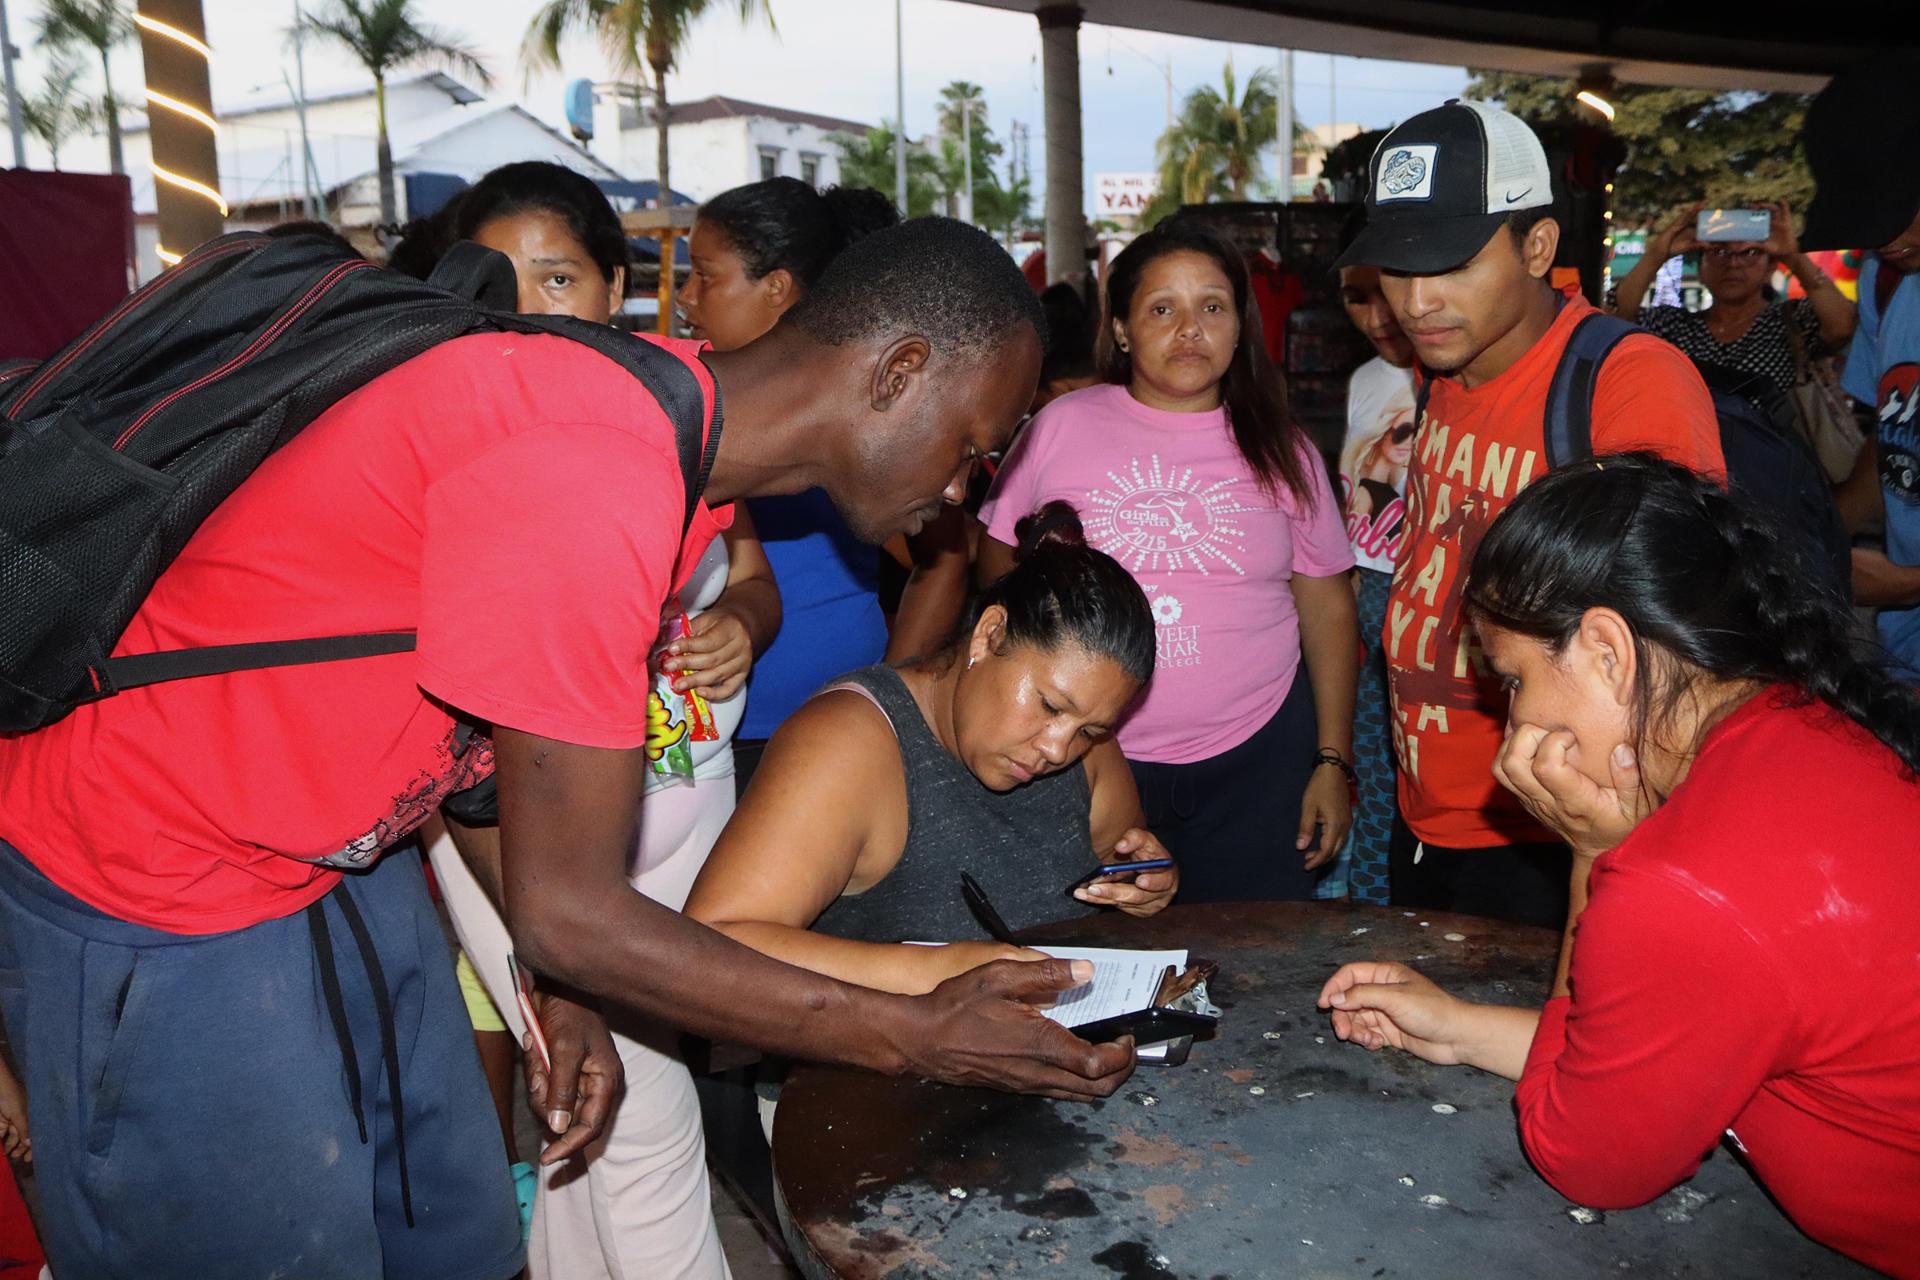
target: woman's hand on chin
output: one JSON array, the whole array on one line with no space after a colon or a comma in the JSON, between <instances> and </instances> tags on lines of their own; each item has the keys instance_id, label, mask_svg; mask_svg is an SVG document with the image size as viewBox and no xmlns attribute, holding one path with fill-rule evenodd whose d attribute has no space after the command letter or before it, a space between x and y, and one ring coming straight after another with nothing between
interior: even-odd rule
<instances>
[{"instance_id":1,"label":"woman's hand on chin","mask_svg":"<svg viewBox=\"0 0 1920 1280\"><path fill-rule=\"evenodd\" d=\"M1178 888L1177 866L1140 872L1134 875L1130 881L1115 879L1095 881L1075 891L1075 898L1095 905L1116 907L1129 915L1150 916L1162 910L1172 899ZM1171 856L1151 832L1139 826L1127 829L1113 847L1111 861L1118 862L1157 860Z\"/></svg>"},{"instance_id":2,"label":"woman's hand on chin","mask_svg":"<svg viewBox=\"0 0 1920 1280\"><path fill-rule=\"evenodd\" d=\"M1521 724L1512 728L1492 767L1498 780L1518 797L1533 816L1565 839L1577 856L1591 858L1619 844L1652 811L1634 752L1625 743L1615 746L1609 757L1610 785L1602 786L1569 761L1576 742L1573 733L1564 730L1549 731L1537 725Z\"/></svg>"}]
</instances>

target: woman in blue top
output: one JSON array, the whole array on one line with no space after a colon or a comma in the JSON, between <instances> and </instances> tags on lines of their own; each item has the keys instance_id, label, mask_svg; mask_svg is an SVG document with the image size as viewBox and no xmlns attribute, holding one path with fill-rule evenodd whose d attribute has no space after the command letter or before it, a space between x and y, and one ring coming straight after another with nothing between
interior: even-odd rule
<instances>
[{"instance_id":1,"label":"woman in blue top","mask_svg":"<svg viewBox=\"0 0 1920 1280\"><path fill-rule=\"evenodd\" d=\"M794 495L750 500L747 505L780 591L784 615L777 638L752 667L746 715L734 745L737 784L743 791L768 736L826 681L850 669L916 655L929 647L917 634L901 631L892 644L878 598L878 553L849 532L824 493L817 489ZM820 276L835 255L855 239L898 220L890 200L867 187L836 187L820 192L794 178L781 177L730 189L702 205L689 239L691 274L680 295L681 310L694 335L725 351L744 345L766 333ZM925 555L907 592L952 595L950 608L913 610L944 640L964 600L965 552L956 560Z\"/></svg>"}]
</instances>

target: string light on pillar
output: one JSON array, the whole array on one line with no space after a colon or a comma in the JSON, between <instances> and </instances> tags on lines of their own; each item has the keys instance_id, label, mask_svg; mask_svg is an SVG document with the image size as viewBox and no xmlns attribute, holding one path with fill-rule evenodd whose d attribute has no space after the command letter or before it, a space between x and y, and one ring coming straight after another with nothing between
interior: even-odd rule
<instances>
[{"instance_id":1,"label":"string light on pillar","mask_svg":"<svg viewBox=\"0 0 1920 1280\"><path fill-rule=\"evenodd\" d=\"M212 49L203 40L143 12L135 15L134 22L141 28L173 41L199 54L202 59L210 62Z\"/></svg>"},{"instance_id":2,"label":"string light on pillar","mask_svg":"<svg viewBox=\"0 0 1920 1280\"><path fill-rule=\"evenodd\" d=\"M1576 93L1576 100L1604 117L1607 121L1612 122L1616 116L1616 110L1613 104L1595 91L1583 89Z\"/></svg>"},{"instance_id":3,"label":"string light on pillar","mask_svg":"<svg viewBox=\"0 0 1920 1280\"><path fill-rule=\"evenodd\" d=\"M222 233L229 208L219 189L216 145L221 130L212 110L209 69L212 51L207 42L200 0L140 0L134 21L140 32L150 126L151 160L159 235L155 253L164 265L176 264L187 251Z\"/></svg>"},{"instance_id":4,"label":"string light on pillar","mask_svg":"<svg viewBox=\"0 0 1920 1280\"><path fill-rule=\"evenodd\" d=\"M201 125L212 133L216 140L220 137L220 127L214 117L189 104L180 101L147 86L145 90L145 98L151 106L158 106L176 113Z\"/></svg>"},{"instance_id":5,"label":"string light on pillar","mask_svg":"<svg viewBox=\"0 0 1920 1280\"><path fill-rule=\"evenodd\" d=\"M1625 158L1625 145L1613 131L1621 89L1609 64L1590 64L1582 68L1572 88L1575 107L1566 172L1577 226L1572 249L1580 270L1583 288L1596 303L1605 298L1611 286L1613 253L1618 239L1613 202L1614 178ZM1600 215L1595 226L1594 211Z\"/></svg>"}]
</instances>

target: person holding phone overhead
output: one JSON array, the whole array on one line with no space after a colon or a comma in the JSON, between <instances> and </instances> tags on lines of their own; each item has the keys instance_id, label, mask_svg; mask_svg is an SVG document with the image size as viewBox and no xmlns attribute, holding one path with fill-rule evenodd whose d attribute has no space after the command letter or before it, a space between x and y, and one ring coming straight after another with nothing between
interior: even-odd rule
<instances>
[{"instance_id":1,"label":"person holding phone overhead","mask_svg":"<svg viewBox=\"0 0 1920 1280\"><path fill-rule=\"evenodd\" d=\"M1644 255L1618 287L1614 312L1674 344L1695 361L1765 378L1782 394L1813 376L1811 362L1845 348L1855 330L1855 306L1800 248L1787 202L1781 201L1751 209L1710 210L1704 203L1692 206L1648 239ZM1697 313L1675 306L1644 306L1644 299L1662 265L1673 255L1699 253L1701 281L1713 296L1710 306ZM1806 298L1771 303L1763 292L1777 260L1787 267L1806 290ZM1715 215L1735 234L1745 228L1759 234L1755 239L1733 240L1714 238Z\"/></svg>"},{"instance_id":2,"label":"person holding phone overhead","mask_svg":"<svg viewBox=\"0 0 1920 1280\"><path fill-rule=\"evenodd\" d=\"M972 874L1013 931L1109 906L1137 915L1155 914L1172 898L1180 878L1173 867L1083 880L1102 863L1161 861L1168 856L1148 826L1112 730L1153 671L1154 631L1147 601L1130 576L1110 557L1086 545L1078 516L1065 503L1055 503L1020 522L1021 553L1015 567L978 597L973 618L938 655L896 667L877 665L853 672L810 699L774 734L759 772L688 896L686 914L779 960L882 990L914 995L990 959L1037 957L991 936L961 895L960 874ZM895 945L942 939L943 946Z\"/></svg>"},{"instance_id":3,"label":"person holding phone overhead","mask_svg":"<svg viewBox=\"0 0 1920 1280\"><path fill-rule=\"evenodd\" d=\"M1306 899L1347 836L1357 658L1355 599L1346 577L1355 562L1325 465L1286 406L1283 381L1267 355L1243 257L1215 232L1176 216L1132 241L1109 270L1101 363L1105 383L1061 397L1039 412L1009 452L980 515L986 530L977 562L983 580L1003 572L1013 556L1017 518L1047 502L1064 499L1088 514L1089 541L1124 565L1148 595L1156 628L1155 681L1117 729L1150 823L1178 859L1188 901Z\"/></svg>"}]
</instances>

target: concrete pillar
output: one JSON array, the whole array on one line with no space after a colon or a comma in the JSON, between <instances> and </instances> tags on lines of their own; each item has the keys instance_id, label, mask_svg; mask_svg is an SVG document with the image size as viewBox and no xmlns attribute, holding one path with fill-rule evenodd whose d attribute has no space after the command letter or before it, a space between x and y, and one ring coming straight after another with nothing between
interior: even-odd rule
<instances>
[{"instance_id":1,"label":"concrete pillar","mask_svg":"<svg viewBox=\"0 0 1920 1280\"><path fill-rule=\"evenodd\" d=\"M1041 33L1045 106L1046 166L1045 246L1048 283L1079 278L1085 270L1087 242L1083 187L1082 118L1078 37L1084 11L1076 4L1050 4L1035 10Z\"/></svg>"},{"instance_id":2,"label":"concrete pillar","mask_svg":"<svg viewBox=\"0 0 1920 1280\"><path fill-rule=\"evenodd\" d=\"M139 27L146 85L176 105L154 100L149 113L151 156L153 167L161 261L171 262L224 231L225 204L220 194L209 79L209 56L200 0L139 0L135 20Z\"/></svg>"}]
</instances>

